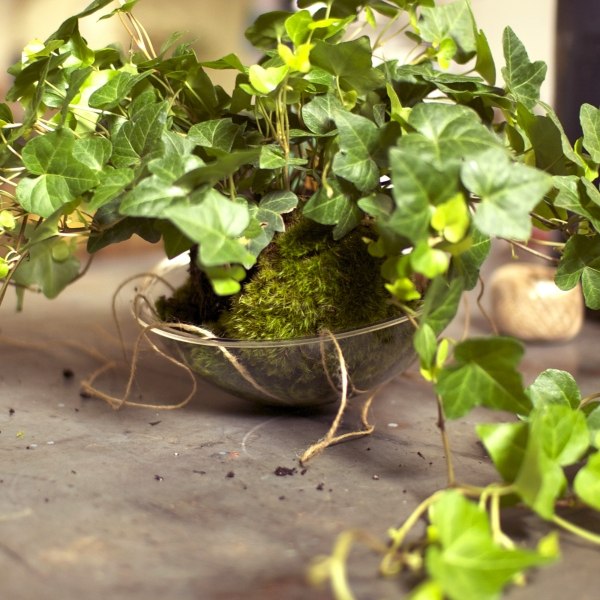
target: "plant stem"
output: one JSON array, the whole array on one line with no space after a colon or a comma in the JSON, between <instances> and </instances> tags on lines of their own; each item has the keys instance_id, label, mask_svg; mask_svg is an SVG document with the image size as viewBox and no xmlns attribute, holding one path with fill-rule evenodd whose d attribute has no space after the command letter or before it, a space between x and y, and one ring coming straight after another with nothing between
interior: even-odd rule
<instances>
[{"instance_id":1,"label":"plant stem","mask_svg":"<svg viewBox=\"0 0 600 600\"><path fill-rule=\"evenodd\" d=\"M600 535L595 534L568 521L562 518L555 514L552 518L552 522L566 530L580 537L585 540L595 544L600 545Z\"/></svg>"},{"instance_id":2,"label":"plant stem","mask_svg":"<svg viewBox=\"0 0 600 600\"><path fill-rule=\"evenodd\" d=\"M582 399L579 405L579 409L581 409L588 405L597 400L600 400L600 392L597 392L590 395L589 395Z\"/></svg>"},{"instance_id":3,"label":"plant stem","mask_svg":"<svg viewBox=\"0 0 600 600\"><path fill-rule=\"evenodd\" d=\"M440 431L446 460L448 485L449 487L453 487L455 484L455 473L453 465L452 456L449 440L445 424L445 418L442 400L440 396L436 394L436 398L438 410L438 417L437 426Z\"/></svg>"},{"instance_id":4,"label":"plant stem","mask_svg":"<svg viewBox=\"0 0 600 600\"><path fill-rule=\"evenodd\" d=\"M447 492L444 490L438 490L421 502L406 520L401 527L393 532L393 538L389 548L380 565L380 572L385 575L391 571L390 565L391 561L402 545L406 536L422 516L438 499L442 495Z\"/></svg>"}]
</instances>

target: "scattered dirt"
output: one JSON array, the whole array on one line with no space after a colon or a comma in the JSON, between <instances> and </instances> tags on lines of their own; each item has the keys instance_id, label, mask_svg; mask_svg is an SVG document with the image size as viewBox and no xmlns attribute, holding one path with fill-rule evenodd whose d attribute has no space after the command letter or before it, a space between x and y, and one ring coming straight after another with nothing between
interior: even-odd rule
<instances>
[{"instance_id":1,"label":"scattered dirt","mask_svg":"<svg viewBox=\"0 0 600 600\"><path fill-rule=\"evenodd\" d=\"M73 378L74 376L74 372L73 370L69 368L65 368L62 372L63 378L69 380Z\"/></svg>"},{"instance_id":2,"label":"scattered dirt","mask_svg":"<svg viewBox=\"0 0 600 600\"><path fill-rule=\"evenodd\" d=\"M229 471L226 475L226 478L231 478L235 477L235 473L233 471Z\"/></svg>"},{"instance_id":3,"label":"scattered dirt","mask_svg":"<svg viewBox=\"0 0 600 600\"><path fill-rule=\"evenodd\" d=\"M320 483L316 486L316 490L321 491L324 489L324 483Z\"/></svg>"},{"instance_id":4,"label":"scattered dirt","mask_svg":"<svg viewBox=\"0 0 600 600\"><path fill-rule=\"evenodd\" d=\"M164 479L164 477L160 475L156 474L155 476L154 474L154 479L157 481L163 481Z\"/></svg>"},{"instance_id":5,"label":"scattered dirt","mask_svg":"<svg viewBox=\"0 0 600 600\"><path fill-rule=\"evenodd\" d=\"M161 421L159 420L157 421L149 422L149 425L154 427L155 426L161 423Z\"/></svg>"},{"instance_id":6,"label":"scattered dirt","mask_svg":"<svg viewBox=\"0 0 600 600\"><path fill-rule=\"evenodd\" d=\"M274 474L277 476L293 476L297 472L297 468L291 468L280 466L279 466L275 469Z\"/></svg>"}]
</instances>

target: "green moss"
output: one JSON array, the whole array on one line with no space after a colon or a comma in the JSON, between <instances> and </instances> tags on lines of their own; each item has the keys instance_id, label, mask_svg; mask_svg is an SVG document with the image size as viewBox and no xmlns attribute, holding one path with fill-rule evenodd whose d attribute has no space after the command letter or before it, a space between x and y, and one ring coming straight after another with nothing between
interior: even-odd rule
<instances>
[{"instance_id":1,"label":"green moss","mask_svg":"<svg viewBox=\"0 0 600 600\"><path fill-rule=\"evenodd\" d=\"M340 331L366 325L399 314L391 304L380 273L380 261L369 254L363 237L370 232L360 227L337 242L331 237L331 228L317 225L313 222L301 221L277 238L271 249L260 258L256 270L240 295L232 300L230 308L220 315L219 328L225 337L241 339L287 339L315 335L324 329Z\"/></svg>"}]
</instances>

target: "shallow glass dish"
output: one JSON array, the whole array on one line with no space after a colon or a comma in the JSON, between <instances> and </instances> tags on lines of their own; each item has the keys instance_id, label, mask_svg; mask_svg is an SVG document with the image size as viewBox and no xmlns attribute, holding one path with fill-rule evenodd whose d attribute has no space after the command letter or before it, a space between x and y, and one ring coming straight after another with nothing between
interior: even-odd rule
<instances>
[{"instance_id":1,"label":"shallow glass dish","mask_svg":"<svg viewBox=\"0 0 600 600\"><path fill-rule=\"evenodd\" d=\"M324 334L320 336L283 340L249 341L211 337L207 331L204 335L181 330L175 325L158 324L152 329L170 350L178 355L198 377L236 396L268 405L299 407L317 406L337 401L341 398L345 370L349 397L370 393L406 369L414 357L412 342L414 328L409 319L404 316L353 330ZM167 295L184 282L187 275L188 258L183 256L173 260L161 262L150 276L145 279L138 291L135 312L139 323L143 328L158 321L151 307L160 296Z\"/></svg>"}]
</instances>

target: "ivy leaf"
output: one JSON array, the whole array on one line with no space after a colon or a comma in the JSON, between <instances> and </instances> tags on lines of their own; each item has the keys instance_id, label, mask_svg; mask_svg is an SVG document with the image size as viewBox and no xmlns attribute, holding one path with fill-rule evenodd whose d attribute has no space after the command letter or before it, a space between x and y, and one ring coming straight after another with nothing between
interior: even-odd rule
<instances>
[{"instance_id":1,"label":"ivy leaf","mask_svg":"<svg viewBox=\"0 0 600 600\"><path fill-rule=\"evenodd\" d=\"M326 135L336 128L336 124L332 117L336 112L343 109L342 105L338 98L332 94L323 94L325 95L315 97L309 102L302 107L302 117L305 124L311 132L321 135Z\"/></svg>"},{"instance_id":2,"label":"ivy leaf","mask_svg":"<svg viewBox=\"0 0 600 600\"><path fill-rule=\"evenodd\" d=\"M436 48L440 47L448 40L453 41L458 53L455 58L460 64L469 60L474 54L477 47L476 33L473 17L468 0L459 0L448 4L431 7L422 7L421 18L419 22L419 31L422 39L430 43Z\"/></svg>"},{"instance_id":3,"label":"ivy leaf","mask_svg":"<svg viewBox=\"0 0 600 600\"><path fill-rule=\"evenodd\" d=\"M455 195L458 190L458 183L456 179L449 177L444 169L439 167L428 152L420 153L414 153L410 147L406 148L404 144L399 144L399 148L392 148L389 153L393 186L392 190L397 209L387 223L394 231L415 243L427 236L432 212L430 206L442 203Z\"/></svg>"},{"instance_id":4,"label":"ivy leaf","mask_svg":"<svg viewBox=\"0 0 600 600\"><path fill-rule=\"evenodd\" d=\"M583 412L561 404L546 404L535 408L530 417L531 425L531 434L540 441L544 454L561 466L568 466L578 461L588 449L590 436L585 416Z\"/></svg>"},{"instance_id":5,"label":"ivy leaf","mask_svg":"<svg viewBox=\"0 0 600 600\"><path fill-rule=\"evenodd\" d=\"M285 156L283 149L279 146L275 144L261 146L260 151L259 168L269 170L286 167L292 165L302 165L306 164L307 160L299 157L295 157Z\"/></svg>"},{"instance_id":6,"label":"ivy leaf","mask_svg":"<svg viewBox=\"0 0 600 600\"><path fill-rule=\"evenodd\" d=\"M567 242L557 270L555 281L558 287L563 290L573 289L581 280L586 305L593 309L600 309L600 240L598 236L589 238L579 234L571 237Z\"/></svg>"},{"instance_id":7,"label":"ivy leaf","mask_svg":"<svg viewBox=\"0 0 600 600\"><path fill-rule=\"evenodd\" d=\"M115 167L130 167L139 165L146 159L154 157L161 148L161 139L166 124L168 108L167 102L160 102L145 105L131 115L131 119L123 124L114 138L112 161Z\"/></svg>"},{"instance_id":8,"label":"ivy leaf","mask_svg":"<svg viewBox=\"0 0 600 600\"><path fill-rule=\"evenodd\" d=\"M576 174L579 169L583 167L582 161L574 152L559 121L552 115L536 115L522 107L518 108L518 123L525 131L531 142L535 155L535 165L540 169L552 175L565 175Z\"/></svg>"},{"instance_id":9,"label":"ivy leaf","mask_svg":"<svg viewBox=\"0 0 600 600\"><path fill-rule=\"evenodd\" d=\"M224 152L230 152L237 136L240 131L239 125L233 123L232 118L224 118L201 122L191 127L188 133L188 138L194 143L202 147L220 150Z\"/></svg>"},{"instance_id":10,"label":"ivy leaf","mask_svg":"<svg viewBox=\"0 0 600 600\"><path fill-rule=\"evenodd\" d=\"M163 211L163 215L175 225L191 240L200 245L199 259L203 265L208 267L225 265L229 263L251 265L255 262L255 257L250 254L239 239L250 222L250 216L247 207L242 204L232 202L214 189L210 189L204 195L203 199L197 203L191 201L173 204Z\"/></svg>"},{"instance_id":11,"label":"ivy leaf","mask_svg":"<svg viewBox=\"0 0 600 600\"><path fill-rule=\"evenodd\" d=\"M24 165L32 175L38 175L36 179L28 178L22 179L17 188L17 199L26 210L47 218L65 204L73 200L79 195L98 184L98 175L92 168L74 158L75 135L68 128L59 130L31 139L23 149L22 153Z\"/></svg>"},{"instance_id":12,"label":"ivy leaf","mask_svg":"<svg viewBox=\"0 0 600 600\"><path fill-rule=\"evenodd\" d=\"M503 423L477 424L476 431L493 461L496 468L506 483L512 483L518 475L521 464L524 458L529 436L529 427L527 423Z\"/></svg>"},{"instance_id":13,"label":"ivy leaf","mask_svg":"<svg viewBox=\"0 0 600 600\"><path fill-rule=\"evenodd\" d=\"M473 338L460 343L454 349L454 363L443 369L440 373L436 389L442 398L447 417L453 419L463 416L478 405L514 413L527 414L530 410L531 404L523 389L522 378L516 368L523 354L523 346L513 338L503 337L492 338Z\"/></svg>"},{"instance_id":14,"label":"ivy leaf","mask_svg":"<svg viewBox=\"0 0 600 600\"><path fill-rule=\"evenodd\" d=\"M515 488L524 502L545 519L551 519L554 514L556 501L566 486L567 482L563 471L556 461L550 458L544 450L542 441L533 435L529 435L524 457L520 467L519 473L514 482Z\"/></svg>"},{"instance_id":15,"label":"ivy leaf","mask_svg":"<svg viewBox=\"0 0 600 600\"><path fill-rule=\"evenodd\" d=\"M462 162L476 157L490 148L501 148L500 140L483 125L476 112L466 106L431 102L418 104L411 110L408 123L415 131L402 136L397 146L408 153L431 157L437 168L445 172L449 178L458 175Z\"/></svg>"},{"instance_id":16,"label":"ivy leaf","mask_svg":"<svg viewBox=\"0 0 600 600\"><path fill-rule=\"evenodd\" d=\"M581 394L575 380L571 374L565 371L553 369L547 369L538 376L532 384L528 387L527 392L535 408L553 404L561 405L575 409L579 406L581 399Z\"/></svg>"},{"instance_id":17,"label":"ivy leaf","mask_svg":"<svg viewBox=\"0 0 600 600\"><path fill-rule=\"evenodd\" d=\"M260 233L250 239L248 247L249 252L257 257L260 253L272 240L275 232L281 232L285 231L285 225L282 215L290 212L295 209L298 203L298 198L295 193L284 191L274 191L267 194L262 198L258 206L254 207L251 211L253 218L260 225ZM246 236L250 237L246 231Z\"/></svg>"},{"instance_id":18,"label":"ivy leaf","mask_svg":"<svg viewBox=\"0 0 600 600\"><path fill-rule=\"evenodd\" d=\"M497 150L491 150L470 159L464 164L460 174L465 187L482 199L473 218L474 223L479 230L485 234L515 239L527 239L532 231L529 213L538 203L552 186L552 180L550 176L538 170L519 163L512 163L504 152Z\"/></svg>"},{"instance_id":19,"label":"ivy leaf","mask_svg":"<svg viewBox=\"0 0 600 600\"><path fill-rule=\"evenodd\" d=\"M379 129L373 122L365 117L341 110L334 112L335 121L339 134L339 141L340 151L335 157L333 163L333 172L340 177L351 182L361 191L366 192L370 191L379 184L379 170L373 156L376 151L379 138Z\"/></svg>"},{"instance_id":20,"label":"ivy leaf","mask_svg":"<svg viewBox=\"0 0 600 600\"><path fill-rule=\"evenodd\" d=\"M103 171L105 165L108 161L112 152L112 144L108 139L101 137L90 137L86 138L81 138L76 140L73 145L73 155L79 162L85 165L94 171L99 172Z\"/></svg>"},{"instance_id":21,"label":"ivy leaf","mask_svg":"<svg viewBox=\"0 0 600 600\"><path fill-rule=\"evenodd\" d=\"M89 98L88 103L90 107L102 110L110 110L114 108L122 102L136 85L152 74L151 69L141 74L135 74L122 70L115 72L107 82L92 93Z\"/></svg>"},{"instance_id":22,"label":"ivy leaf","mask_svg":"<svg viewBox=\"0 0 600 600\"><path fill-rule=\"evenodd\" d=\"M479 272L491 249L491 241L489 237L483 234L474 227L471 234L471 244L467 250L452 257L452 266L463 281L464 290L472 290L477 284L479 280Z\"/></svg>"},{"instance_id":23,"label":"ivy leaf","mask_svg":"<svg viewBox=\"0 0 600 600\"><path fill-rule=\"evenodd\" d=\"M87 208L94 211L111 201L124 191L129 184L134 180L134 171L128 168L114 169L106 167L102 172L101 182L95 189L92 198L86 204Z\"/></svg>"},{"instance_id":24,"label":"ivy leaf","mask_svg":"<svg viewBox=\"0 0 600 600\"><path fill-rule=\"evenodd\" d=\"M591 445L600 450L600 404L596 408L591 411L587 417L587 421L588 427L590 431L590 440Z\"/></svg>"},{"instance_id":25,"label":"ivy leaf","mask_svg":"<svg viewBox=\"0 0 600 600\"><path fill-rule=\"evenodd\" d=\"M289 67L286 65L278 67L263 67L260 65L251 65L248 72L250 84L255 91L262 95L267 95L276 90L289 72Z\"/></svg>"},{"instance_id":26,"label":"ivy leaf","mask_svg":"<svg viewBox=\"0 0 600 600\"><path fill-rule=\"evenodd\" d=\"M575 176L553 177L554 187L559 191L554 201L555 206L577 214L589 220L596 229L600 231L600 193L594 184L583 178Z\"/></svg>"},{"instance_id":27,"label":"ivy leaf","mask_svg":"<svg viewBox=\"0 0 600 600\"><path fill-rule=\"evenodd\" d=\"M583 104L580 110L580 120L583 132L583 144L594 162L600 163L600 109L588 104Z\"/></svg>"},{"instance_id":28,"label":"ivy leaf","mask_svg":"<svg viewBox=\"0 0 600 600\"><path fill-rule=\"evenodd\" d=\"M176 181L177 185L191 189L204 184L213 185L237 171L243 166L255 163L259 158L261 152L260 148L252 148L250 149L233 151L227 154L220 156L212 162L194 169L183 175L180 179Z\"/></svg>"},{"instance_id":29,"label":"ivy leaf","mask_svg":"<svg viewBox=\"0 0 600 600\"><path fill-rule=\"evenodd\" d=\"M482 30L479 30L476 36L476 55L477 55L475 67L475 71L481 75L490 85L495 85L496 79L496 69L494 59L487 38Z\"/></svg>"},{"instance_id":30,"label":"ivy leaf","mask_svg":"<svg viewBox=\"0 0 600 600\"><path fill-rule=\"evenodd\" d=\"M321 186L317 192L313 194L303 209L304 216L317 222L326 225L342 225L334 231L334 238L339 239L346 233L357 225L360 221L361 213L356 204L342 188L337 181L330 181L328 187Z\"/></svg>"},{"instance_id":31,"label":"ivy leaf","mask_svg":"<svg viewBox=\"0 0 600 600\"><path fill-rule=\"evenodd\" d=\"M372 66L372 51L369 37L364 36L355 40L331 44L321 40L317 41L310 55L311 64L324 70L337 77L340 85L344 89L355 90L358 94L363 94L375 89L384 83L383 74Z\"/></svg>"},{"instance_id":32,"label":"ivy leaf","mask_svg":"<svg viewBox=\"0 0 600 600\"><path fill-rule=\"evenodd\" d=\"M455 491L446 491L429 510L430 529L438 539L438 543L430 545L426 553L426 569L451 600L497 600L504 587L512 583L515 577L529 568L551 563L557 558L556 552L547 555L543 552L516 548L506 548L498 543L493 536L487 514L484 509Z\"/></svg>"},{"instance_id":33,"label":"ivy leaf","mask_svg":"<svg viewBox=\"0 0 600 600\"><path fill-rule=\"evenodd\" d=\"M79 261L74 254L76 250L76 245L70 245L56 236L31 245L28 258L17 267L12 277L16 284L27 286L38 286L44 295L51 299L57 297L63 289L79 275L80 265Z\"/></svg>"},{"instance_id":34,"label":"ivy leaf","mask_svg":"<svg viewBox=\"0 0 600 600\"><path fill-rule=\"evenodd\" d=\"M431 282L427 290L421 312L420 326L429 325L436 335L440 334L455 316L462 296L463 289L462 282L458 279L454 279L449 282L443 277L438 277Z\"/></svg>"},{"instance_id":35,"label":"ivy leaf","mask_svg":"<svg viewBox=\"0 0 600 600\"><path fill-rule=\"evenodd\" d=\"M541 61L531 62L524 46L511 28L507 27L503 34L503 48L506 65L502 70L503 77L509 91L514 99L529 109L533 109L539 100L540 88L545 78L547 70L546 64Z\"/></svg>"},{"instance_id":36,"label":"ivy leaf","mask_svg":"<svg viewBox=\"0 0 600 600\"><path fill-rule=\"evenodd\" d=\"M586 464L577 474L574 481L574 489L577 495L587 504L596 510L600 510L600 452L596 450L588 459Z\"/></svg>"}]
</instances>

